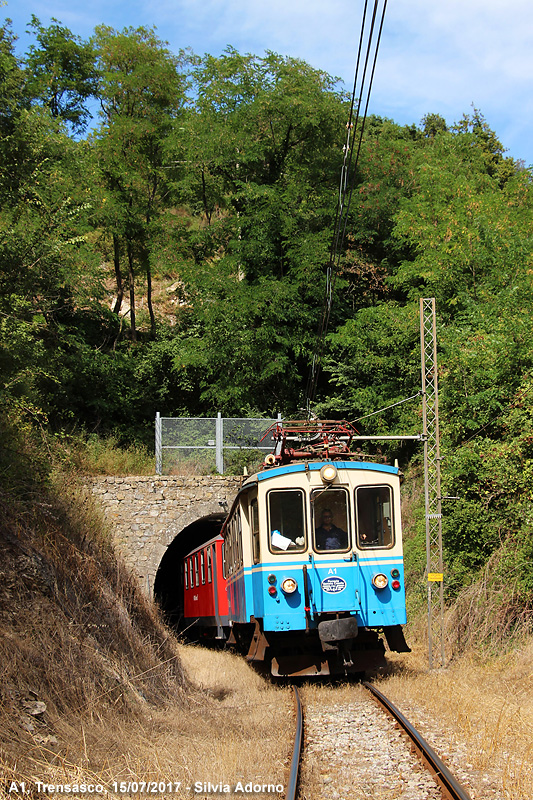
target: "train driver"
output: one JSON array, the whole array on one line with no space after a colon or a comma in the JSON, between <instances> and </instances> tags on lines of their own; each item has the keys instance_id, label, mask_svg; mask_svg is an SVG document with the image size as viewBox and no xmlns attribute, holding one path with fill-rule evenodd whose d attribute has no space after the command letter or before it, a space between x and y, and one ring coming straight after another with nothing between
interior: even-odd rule
<instances>
[{"instance_id":1,"label":"train driver","mask_svg":"<svg viewBox=\"0 0 533 800\"><path fill-rule=\"evenodd\" d=\"M322 510L321 519L321 524L315 531L315 537L316 545L318 550L343 550L347 548L348 542L347 532L336 526L333 522L333 515L331 510L326 508Z\"/></svg>"}]
</instances>

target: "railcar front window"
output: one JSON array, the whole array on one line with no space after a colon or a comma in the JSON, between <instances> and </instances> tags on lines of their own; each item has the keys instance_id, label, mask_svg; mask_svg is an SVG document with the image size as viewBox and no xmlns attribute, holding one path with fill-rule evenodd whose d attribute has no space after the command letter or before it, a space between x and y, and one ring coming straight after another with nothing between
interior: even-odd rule
<instances>
[{"instance_id":1,"label":"railcar front window","mask_svg":"<svg viewBox=\"0 0 533 800\"><path fill-rule=\"evenodd\" d=\"M393 519L392 512L392 495L391 488L386 486L378 487L359 487L356 491L357 519L358 544L360 548L383 547L391 547L394 541Z\"/></svg>"},{"instance_id":2,"label":"railcar front window","mask_svg":"<svg viewBox=\"0 0 533 800\"><path fill-rule=\"evenodd\" d=\"M312 500L314 535L314 544L316 552L346 551L350 544L349 505L348 494L345 489L325 489L313 491Z\"/></svg>"},{"instance_id":3,"label":"railcar front window","mask_svg":"<svg viewBox=\"0 0 533 800\"><path fill-rule=\"evenodd\" d=\"M287 552L291 553L304 551L306 544L305 519L304 506L304 493L300 490L271 490L268 495L269 531L269 545L271 552L276 553Z\"/></svg>"}]
</instances>

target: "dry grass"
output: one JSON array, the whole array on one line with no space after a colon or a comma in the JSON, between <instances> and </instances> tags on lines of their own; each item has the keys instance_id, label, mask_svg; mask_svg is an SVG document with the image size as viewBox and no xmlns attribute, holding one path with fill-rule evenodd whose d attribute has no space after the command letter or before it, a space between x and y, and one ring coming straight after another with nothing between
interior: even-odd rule
<instances>
[{"instance_id":1,"label":"dry grass","mask_svg":"<svg viewBox=\"0 0 533 800\"><path fill-rule=\"evenodd\" d=\"M214 458L210 459L209 458L203 459L200 457L181 457L183 458L175 457L174 459L168 458L164 460L162 473L165 475L173 475L185 477L189 477L204 476L216 473L215 462Z\"/></svg>"},{"instance_id":2,"label":"dry grass","mask_svg":"<svg viewBox=\"0 0 533 800\"><path fill-rule=\"evenodd\" d=\"M78 473L85 475L109 475L114 476L153 475L155 471L155 457L145 446L138 444L133 444L128 447L122 447L114 437L101 438L94 435L85 439L72 437L70 443L63 445L63 450Z\"/></svg>"},{"instance_id":3,"label":"dry grass","mask_svg":"<svg viewBox=\"0 0 533 800\"><path fill-rule=\"evenodd\" d=\"M444 669L429 670L425 643L419 639L410 654L400 656L390 655L391 674L380 682L381 688L418 728L440 755L445 757L455 774L475 798L486 800L530 800L533 795L533 675L531 668L533 653L533 640L527 640L522 647L514 652L488 658L470 652L456 659Z\"/></svg>"},{"instance_id":4,"label":"dry grass","mask_svg":"<svg viewBox=\"0 0 533 800\"><path fill-rule=\"evenodd\" d=\"M375 681L380 688L417 728L446 763L474 800L532 800L533 791L533 639L527 639L519 649L488 659L469 653L454 660L444 669L429 670L426 641L407 634L414 651L410 654L388 654L389 668ZM304 691L304 700L309 703L348 704L365 691L363 687L351 684L332 686L308 683ZM328 771L327 764L313 763L306 768L304 777L307 797L317 796L324 791L323 773Z\"/></svg>"},{"instance_id":5,"label":"dry grass","mask_svg":"<svg viewBox=\"0 0 533 800\"><path fill-rule=\"evenodd\" d=\"M199 681L197 687L186 692L179 703L168 703L159 708L140 700L137 709L130 708L128 714L92 713L86 708L76 714L53 719L53 732L57 745L39 744L35 734L27 735L24 766L4 764L2 783L25 780L29 786L35 786L36 780L54 783L96 782L106 786L122 781L181 782L180 791L168 793L177 798L191 798L195 782L226 783L234 787L237 783L284 784L290 752L291 715L286 689L277 689L259 677L239 656L194 647L179 647L180 653L190 677ZM257 797L276 797L277 793L259 793ZM212 794L200 792L193 795L202 798Z\"/></svg>"},{"instance_id":6,"label":"dry grass","mask_svg":"<svg viewBox=\"0 0 533 800\"><path fill-rule=\"evenodd\" d=\"M16 796L6 790L11 780L58 782L181 781L187 788L195 783L285 783L293 724L291 700L286 690L267 684L240 659L226 653L179 645L160 622L156 609L141 596L134 581L114 555L108 534L86 495L72 481L59 474L39 493L27 476L24 506L0 491L0 798ZM427 671L423 623L412 624L408 639L415 649L411 655L390 656L391 667L381 687L420 729L476 797L485 800L529 800L533 795L533 661L533 640L526 636L530 619L526 615L521 629L512 592L501 592L487 574L483 582L465 591L447 617L449 651L455 658L446 670ZM509 642L509 614L523 644L504 653L501 644ZM172 794L177 800L194 795L186 788ZM330 688L326 691L354 693L359 687Z\"/></svg>"},{"instance_id":7,"label":"dry grass","mask_svg":"<svg viewBox=\"0 0 533 800\"><path fill-rule=\"evenodd\" d=\"M222 653L180 646L160 621L155 607L142 596L135 582L116 557L92 503L71 480L56 475L52 493L22 507L0 495L0 798L15 796L7 791L11 781L26 781L30 797L37 797L35 781L73 785L77 782L109 784L114 781L181 781L186 788L197 781L235 783L239 780L284 783L289 744L286 737L288 710L283 691L264 682L239 658ZM171 797L192 797L191 791L180 789Z\"/></svg>"},{"instance_id":8,"label":"dry grass","mask_svg":"<svg viewBox=\"0 0 533 800\"><path fill-rule=\"evenodd\" d=\"M218 780L234 785L238 781L244 782L285 784L286 770L290 760L293 723L291 696L288 689L275 686L257 674L242 658L228 652L214 651L190 645L180 648L181 659L186 673L197 687L202 698L213 698L216 706L211 703L209 714L205 705L202 713L203 725L187 743L190 753L190 760L194 767L191 772L198 780L214 782ZM193 756L201 752L201 759Z\"/></svg>"},{"instance_id":9,"label":"dry grass","mask_svg":"<svg viewBox=\"0 0 533 800\"><path fill-rule=\"evenodd\" d=\"M115 556L98 517L74 482L56 476L54 489L22 505L0 494L0 770L3 780L14 774L46 778L55 773L95 772L118 748L116 728L143 720L147 709L161 709L170 704L184 704L187 685L180 666L177 648L152 607L139 592L136 583Z\"/></svg>"},{"instance_id":10,"label":"dry grass","mask_svg":"<svg viewBox=\"0 0 533 800\"><path fill-rule=\"evenodd\" d=\"M519 581L519 571L509 569L509 556L514 554L508 541L506 545L495 551L483 569L478 579L471 585L462 590L446 612L445 622L447 643L450 653L457 655L470 651L481 652L489 656L519 645L533 633L533 607L531 598L527 599Z\"/></svg>"}]
</instances>

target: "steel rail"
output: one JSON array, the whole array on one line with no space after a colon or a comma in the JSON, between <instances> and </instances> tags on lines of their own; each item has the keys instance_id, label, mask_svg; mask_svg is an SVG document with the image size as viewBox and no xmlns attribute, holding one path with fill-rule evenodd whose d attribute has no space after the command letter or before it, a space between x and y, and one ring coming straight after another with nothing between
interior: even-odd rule
<instances>
[{"instance_id":1,"label":"steel rail","mask_svg":"<svg viewBox=\"0 0 533 800\"><path fill-rule=\"evenodd\" d=\"M471 796L458 782L441 759L400 711L374 686L366 680L363 684L401 727L414 744L417 751L437 781L446 800L471 800Z\"/></svg>"},{"instance_id":2,"label":"steel rail","mask_svg":"<svg viewBox=\"0 0 533 800\"><path fill-rule=\"evenodd\" d=\"M286 800L295 800L298 786L299 770L302 743L303 727L303 714L301 702L297 688L293 685L296 715L296 727L293 752L286 795Z\"/></svg>"}]
</instances>

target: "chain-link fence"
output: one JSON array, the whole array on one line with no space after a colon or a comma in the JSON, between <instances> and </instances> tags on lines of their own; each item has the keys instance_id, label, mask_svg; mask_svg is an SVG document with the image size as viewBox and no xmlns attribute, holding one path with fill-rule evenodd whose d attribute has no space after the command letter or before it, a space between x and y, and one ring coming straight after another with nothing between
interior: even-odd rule
<instances>
[{"instance_id":1,"label":"chain-link fence","mask_svg":"<svg viewBox=\"0 0 533 800\"><path fill-rule=\"evenodd\" d=\"M180 418L162 417L157 412L155 423L156 474L170 474L174 472L183 471L199 474L208 474L216 470L220 473L241 474L246 466L249 472L267 453L272 452L274 444L270 436L262 441L264 434L275 422L281 420L281 414L277 419L255 418L223 418L220 413L214 418Z\"/></svg>"}]
</instances>

